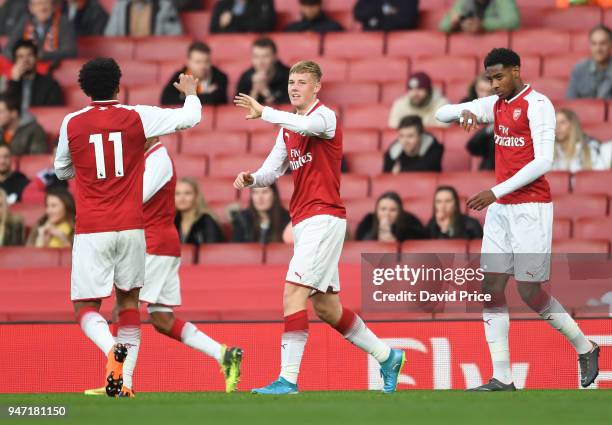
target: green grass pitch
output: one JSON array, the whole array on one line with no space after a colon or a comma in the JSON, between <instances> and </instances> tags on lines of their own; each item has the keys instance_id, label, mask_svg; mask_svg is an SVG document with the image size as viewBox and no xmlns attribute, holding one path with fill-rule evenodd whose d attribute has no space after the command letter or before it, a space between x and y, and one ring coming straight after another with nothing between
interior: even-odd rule
<instances>
[{"instance_id":1,"label":"green grass pitch","mask_svg":"<svg viewBox=\"0 0 612 425\"><path fill-rule=\"evenodd\" d=\"M329 424L340 425L440 424L543 425L612 424L612 390L577 391L573 390L548 390L488 394L457 391L403 391L390 395L371 392L306 392L296 395L281 397L256 396L246 393L225 394L219 393L139 393L135 399L114 399L76 394L0 394L0 404L4 411L0 416L0 423L31 424L42 423L91 425L96 424L165 424L216 424L273 425L277 424L296 425L306 424L325 425ZM66 418L33 418L9 419L6 414L7 405L67 406L68 414Z\"/></svg>"}]
</instances>

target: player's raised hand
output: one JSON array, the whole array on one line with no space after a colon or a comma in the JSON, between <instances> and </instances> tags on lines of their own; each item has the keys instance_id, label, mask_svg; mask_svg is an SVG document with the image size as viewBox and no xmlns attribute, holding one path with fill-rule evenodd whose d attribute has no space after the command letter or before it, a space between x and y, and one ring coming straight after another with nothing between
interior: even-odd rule
<instances>
[{"instance_id":1,"label":"player's raised hand","mask_svg":"<svg viewBox=\"0 0 612 425\"><path fill-rule=\"evenodd\" d=\"M248 109L249 113L246 117L246 119L257 119L261 117L264 107L252 97L243 93L239 93L234 99L234 103L235 105L243 108Z\"/></svg>"},{"instance_id":2,"label":"player's raised hand","mask_svg":"<svg viewBox=\"0 0 612 425\"><path fill-rule=\"evenodd\" d=\"M459 125L467 132L469 133L472 129L476 129L478 126L478 120L475 114L468 110L465 110L461 112L459 121Z\"/></svg>"},{"instance_id":3,"label":"player's raised hand","mask_svg":"<svg viewBox=\"0 0 612 425\"><path fill-rule=\"evenodd\" d=\"M179 91L187 96L190 95L197 95L197 89L199 82L199 80L191 75L186 74L182 73L179 76L179 81L173 83L174 87Z\"/></svg>"},{"instance_id":4,"label":"player's raised hand","mask_svg":"<svg viewBox=\"0 0 612 425\"><path fill-rule=\"evenodd\" d=\"M240 190L245 188L249 186L254 183L254 179L252 175L247 171L248 172L243 172L239 173L234 183L235 188Z\"/></svg>"},{"instance_id":5,"label":"player's raised hand","mask_svg":"<svg viewBox=\"0 0 612 425\"><path fill-rule=\"evenodd\" d=\"M491 204L497 200L495 195L492 190L487 190L482 192L481 192L476 195L472 196L467 202L467 207L476 211L480 211L487 207Z\"/></svg>"}]
</instances>

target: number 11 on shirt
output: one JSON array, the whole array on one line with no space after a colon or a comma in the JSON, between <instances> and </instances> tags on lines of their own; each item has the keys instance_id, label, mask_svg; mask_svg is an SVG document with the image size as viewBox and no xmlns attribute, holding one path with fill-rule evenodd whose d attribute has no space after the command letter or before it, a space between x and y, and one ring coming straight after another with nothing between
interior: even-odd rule
<instances>
[{"instance_id":1,"label":"number 11 on shirt","mask_svg":"<svg viewBox=\"0 0 612 425\"><path fill-rule=\"evenodd\" d=\"M94 145L97 173L97 179L106 179L106 173L103 140L103 134L92 134L89 139L89 143L93 143ZM121 132L110 132L108 138L109 142L113 142L114 148L115 175L118 177L123 177L124 173L123 162L122 141Z\"/></svg>"}]
</instances>

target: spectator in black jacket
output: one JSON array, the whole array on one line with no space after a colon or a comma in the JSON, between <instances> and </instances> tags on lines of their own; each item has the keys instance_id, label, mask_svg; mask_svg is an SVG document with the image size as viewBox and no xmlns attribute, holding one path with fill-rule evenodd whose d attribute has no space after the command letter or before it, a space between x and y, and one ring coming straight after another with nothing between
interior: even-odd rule
<instances>
[{"instance_id":1,"label":"spectator in black jacket","mask_svg":"<svg viewBox=\"0 0 612 425\"><path fill-rule=\"evenodd\" d=\"M24 0L0 0L0 35L5 36L12 34L13 29L18 22L27 12L27 2Z\"/></svg>"},{"instance_id":2,"label":"spectator in black jacket","mask_svg":"<svg viewBox=\"0 0 612 425\"><path fill-rule=\"evenodd\" d=\"M62 11L68 18L73 25L77 36L86 36L103 35L109 17L107 12L101 5L98 0L64 0Z\"/></svg>"},{"instance_id":3,"label":"spectator in black jacket","mask_svg":"<svg viewBox=\"0 0 612 425\"><path fill-rule=\"evenodd\" d=\"M450 186L439 186L436 191L433 200L433 214L427 226L428 235L432 239L477 239L482 238L483 232L480 223L475 219L461 213L459 197L456 190Z\"/></svg>"},{"instance_id":4,"label":"spectator in black jacket","mask_svg":"<svg viewBox=\"0 0 612 425\"><path fill-rule=\"evenodd\" d=\"M57 81L50 76L41 74L37 72L37 46L30 40L21 40L15 44L12 54L14 61L10 74L10 79L2 81L4 88L8 94L18 97L21 101L21 113L23 118L27 120L28 114L28 108L38 106L59 106L64 105L63 93L61 88Z\"/></svg>"},{"instance_id":5,"label":"spectator in black jacket","mask_svg":"<svg viewBox=\"0 0 612 425\"><path fill-rule=\"evenodd\" d=\"M400 122L398 130L398 139L389 148L384 156L383 172L396 174L400 172L417 171L441 171L441 165L443 152L444 148L433 135L425 132L423 126L421 118L416 115L410 115L403 118Z\"/></svg>"},{"instance_id":6,"label":"spectator in black jacket","mask_svg":"<svg viewBox=\"0 0 612 425\"><path fill-rule=\"evenodd\" d=\"M302 19L286 26L284 31L289 32L303 32L308 31L320 33L343 31L343 29L341 25L327 16L322 9L322 0L299 0Z\"/></svg>"},{"instance_id":7,"label":"spectator in black jacket","mask_svg":"<svg viewBox=\"0 0 612 425\"><path fill-rule=\"evenodd\" d=\"M220 0L215 4L211 19L210 32L214 33L269 32L273 31L275 25L276 17L273 0Z\"/></svg>"},{"instance_id":8,"label":"spectator in black jacket","mask_svg":"<svg viewBox=\"0 0 612 425\"><path fill-rule=\"evenodd\" d=\"M426 234L421 222L416 216L404 210L402 202L398 194L394 192L386 192L380 196L376 202L375 211L366 215L357 227L356 236L356 240L374 240L386 242L401 242L406 240L426 238Z\"/></svg>"},{"instance_id":9,"label":"spectator in black jacket","mask_svg":"<svg viewBox=\"0 0 612 425\"><path fill-rule=\"evenodd\" d=\"M227 89L228 79L226 75L216 67L212 65L210 47L204 43L195 41L191 44L188 49L186 65L174 74L162 92L161 101L162 105L181 105L184 103L185 95L174 88L173 83L177 81L181 73L192 75L199 79L198 96L203 104L212 105L227 104Z\"/></svg>"},{"instance_id":10,"label":"spectator in black jacket","mask_svg":"<svg viewBox=\"0 0 612 425\"><path fill-rule=\"evenodd\" d=\"M283 233L291 221L288 211L282 206L277 186L274 183L271 187L255 188L251 189L249 207L243 210L237 211L233 214L232 221L233 234L232 239L233 242L258 242L264 244L272 242L283 242Z\"/></svg>"},{"instance_id":11,"label":"spectator in black jacket","mask_svg":"<svg viewBox=\"0 0 612 425\"><path fill-rule=\"evenodd\" d=\"M30 182L28 178L22 173L18 171L14 171L12 168L11 154L9 146L5 145L0 145L0 188L6 192L7 196L7 201L9 205L19 201L21 201L22 194L25 188Z\"/></svg>"},{"instance_id":12,"label":"spectator in black jacket","mask_svg":"<svg viewBox=\"0 0 612 425\"><path fill-rule=\"evenodd\" d=\"M221 229L204 199L199 189L198 183L194 180L190 178L182 178L177 181L175 199L176 211L175 223L182 243L198 245L205 243L211 243L224 242L225 238Z\"/></svg>"},{"instance_id":13,"label":"spectator in black jacket","mask_svg":"<svg viewBox=\"0 0 612 425\"><path fill-rule=\"evenodd\" d=\"M417 28L419 18L418 5L418 0L358 0L354 7L353 13L356 20L361 22L365 31L383 31L406 30Z\"/></svg>"},{"instance_id":14,"label":"spectator in black jacket","mask_svg":"<svg viewBox=\"0 0 612 425\"><path fill-rule=\"evenodd\" d=\"M237 88L237 93L245 93L256 99L259 103L266 104L284 104L289 103L289 99L287 87L289 76L289 68L277 59L277 51L275 43L270 38L259 38L254 43L252 49L252 67L245 71L240 78Z\"/></svg>"}]
</instances>

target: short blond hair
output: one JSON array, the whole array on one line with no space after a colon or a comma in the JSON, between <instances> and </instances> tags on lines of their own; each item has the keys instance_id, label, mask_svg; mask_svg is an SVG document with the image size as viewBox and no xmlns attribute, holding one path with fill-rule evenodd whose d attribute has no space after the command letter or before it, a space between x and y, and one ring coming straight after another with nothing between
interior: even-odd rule
<instances>
[{"instance_id":1,"label":"short blond hair","mask_svg":"<svg viewBox=\"0 0 612 425\"><path fill-rule=\"evenodd\" d=\"M316 62L312 61L300 61L293 65L290 70L290 74L297 73L308 73L313 75L316 81L316 82L320 82L322 77L322 73L321 68Z\"/></svg>"}]
</instances>

